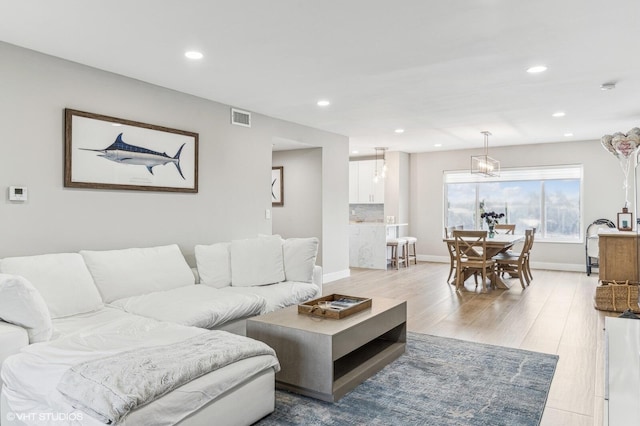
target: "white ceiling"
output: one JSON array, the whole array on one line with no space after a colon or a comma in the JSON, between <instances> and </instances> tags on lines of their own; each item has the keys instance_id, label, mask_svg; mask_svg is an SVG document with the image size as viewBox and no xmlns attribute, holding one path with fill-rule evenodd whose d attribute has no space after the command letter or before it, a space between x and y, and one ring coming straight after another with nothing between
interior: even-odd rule
<instances>
[{"instance_id":1,"label":"white ceiling","mask_svg":"<svg viewBox=\"0 0 640 426\"><path fill-rule=\"evenodd\" d=\"M351 148L370 155L379 146L409 152L483 147L482 130L491 130L490 146L598 139L603 135L640 126L640 0L247 0L243 1L191 0L121 0L99 1L73 0L0 0L0 40L16 45L266 115L349 136ZM202 50L205 58L197 63L183 57L185 50ZM528 67L545 63L549 71L535 75L524 72ZM617 82L616 90L600 91L601 83ZM315 104L320 97L333 102L325 109ZM567 112L564 118L550 117L556 111ZM406 129L403 134L393 133L396 128Z\"/></svg>"}]
</instances>

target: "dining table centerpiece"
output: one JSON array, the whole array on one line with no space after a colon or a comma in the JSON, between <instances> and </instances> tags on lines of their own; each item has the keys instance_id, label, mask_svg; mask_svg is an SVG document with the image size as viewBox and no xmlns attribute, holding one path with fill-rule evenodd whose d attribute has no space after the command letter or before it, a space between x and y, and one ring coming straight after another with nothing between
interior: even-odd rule
<instances>
[{"instance_id":1,"label":"dining table centerpiece","mask_svg":"<svg viewBox=\"0 0 640 426\"><path fill-rule=\"evenodd\" d=\"M499 223L499 219L505 217L505 213L497 213L493 211L489 212L483 212L480 217L485 220L489 228L488 237L492 239L495 235L495 225Z\"/></svg>"}]
</instances>

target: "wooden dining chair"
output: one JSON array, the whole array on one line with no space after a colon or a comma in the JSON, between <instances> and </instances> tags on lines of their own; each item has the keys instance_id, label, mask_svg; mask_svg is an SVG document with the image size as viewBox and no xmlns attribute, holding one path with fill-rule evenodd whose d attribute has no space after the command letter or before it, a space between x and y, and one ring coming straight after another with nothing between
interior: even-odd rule
<instances>
[{"instance_id":1,"label":"wooden dining chair","mask_svg":"<svg viewBox=\"0 0 640 426\"><path fill-rule=\"evenodd\" d=\"M534 241L535 240L536 228L532 228L531 231L531 239L529 243L529 245L527 249L525 265L526 266L525 270L529 278L530 282L533 278L531 271L530 265L531 251L533 247Z\"/></svg>"},{"instance_id":2,"label":"wooden dining chair","mask_svg":"<svg viewBox=\"0 0 640 426\"><path fill-rule=\"evenodd\" d=\"M502 277L506 271L512 277L518 276L521 286L524 290L530 283L532 278L528 264L528 258L533 244L534 232L531 228L525 231L525 240L522 249L520 253L507 252L499 254L493 257L496 264L496 270Z\"/></svg>"},{"instance_id":3,"label":"wooden dining chair","mask_svg":"<svg viewBox=\"0 0 640 426\"><path fill-rule=\"evenodd\" d=\"M476 289L477 287L477 276L480 275L482 279L483 292L487 290L487 278L493 279L495 272L495 261L486 257L487 252L486 245L487 231L476 231L454 230L453 235L455 240L456 262L456 288L459 289L464 285L464 277L473 274L476 281Z\"/></svg>"},{"instance_id":4,"label":"wooden dining chair","mask_svg":"<svg viewBox=\"0 0 640 426\"><path fill-rule=\"evenodd\" d=\"M453 241L447 241L446 244L447 244L447 248L450 258L450 268L447 280L445 281L449 284L452 284L451 279L452 276L456 268L456 264L457 260L456 255L456 249L455 242ZM451 237L446 237L449 238Z\"/></svg>"},{"instance_id":5,"label":"wooden dining chair","mask_svg":"<svg viewBox=\"0 0 640 426\"><path fill-rule=\"evenodd\" d=\"M451 238L453 237L452 233L455 228L454 226L449 226L451 227L444 227L444 234L445 238Z\"/></svg>"},{"instance_id":6,"label":"wooden dining chair","mask_svg":"<svg viewBox=\"0 0 640 426\"><path fill-rule=\"evenodd\" d=\"M496 224L494 228L494 229L497 233L504 234L509 234L514 235L516 226L515 224Z\"/></svg>"},{"instance_id":7,"label":"wooden dining chair","mask_svg":"<svg viewBox=\"0 0 640 426\"><path fill-rule=\"evenodd\" d=\"M450 268L447 280L445 281L449 284L452 284L451 278L456 268L456 256L455 241L447 241L447 248L450 258ZM453 238L453 231L457 229L463 229L463 225L456 226L452 226L446 227L444 229L445 238Z\"/></svg>"}]
</instances>

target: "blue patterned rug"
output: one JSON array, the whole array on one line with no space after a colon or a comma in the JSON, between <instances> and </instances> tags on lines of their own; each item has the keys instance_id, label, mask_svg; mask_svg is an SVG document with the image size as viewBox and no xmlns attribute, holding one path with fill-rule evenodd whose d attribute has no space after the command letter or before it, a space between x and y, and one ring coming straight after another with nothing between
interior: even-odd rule
<instances>
[{"instance_id":1,"label":"blue patterned rug","mask_svg":"<svg viewBox=\"0 0 640 426\"><path fill-rule=\"evenodd\" d=\"M408 332L406 353L335 403L328 403L277 389L275 412L261 420L256 425L426 425L539 425L559 356Z\"/></svg>"}]
</instances>

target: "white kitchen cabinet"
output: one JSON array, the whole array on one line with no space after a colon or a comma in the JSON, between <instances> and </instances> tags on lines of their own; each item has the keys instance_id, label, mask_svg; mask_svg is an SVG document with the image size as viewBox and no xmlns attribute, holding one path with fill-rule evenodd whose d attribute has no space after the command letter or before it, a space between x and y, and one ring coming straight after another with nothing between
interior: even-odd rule
<instances>
[{"instance_id":1,"label":"white kitchen cabinet","mask_svg":"<svg viewBox=\"0 0 640 426\"><path fill-rule=\"evenodd\" d=\"M365 160L363 161L354 161L350 162L349 177L350 177L349 188L349 194L350 204L359 204L384 203L384 180L381 176L376 183L373 181L377 171L378 177L382 174L383 160L377 160L377 169L376 168L376 160Z\"/></svg>"},{"instance_id":2,"label":"white kitchen cabinet","mask_svg":"<svg viewBox=\"0 0 640 426\"><path fill-rule=\"evenodd\" d=\"M358 186L359 182L358 171L358 162L349 162L349 204L356 204L359 202L358 195Z\"/></svg>"}]
</instances>

